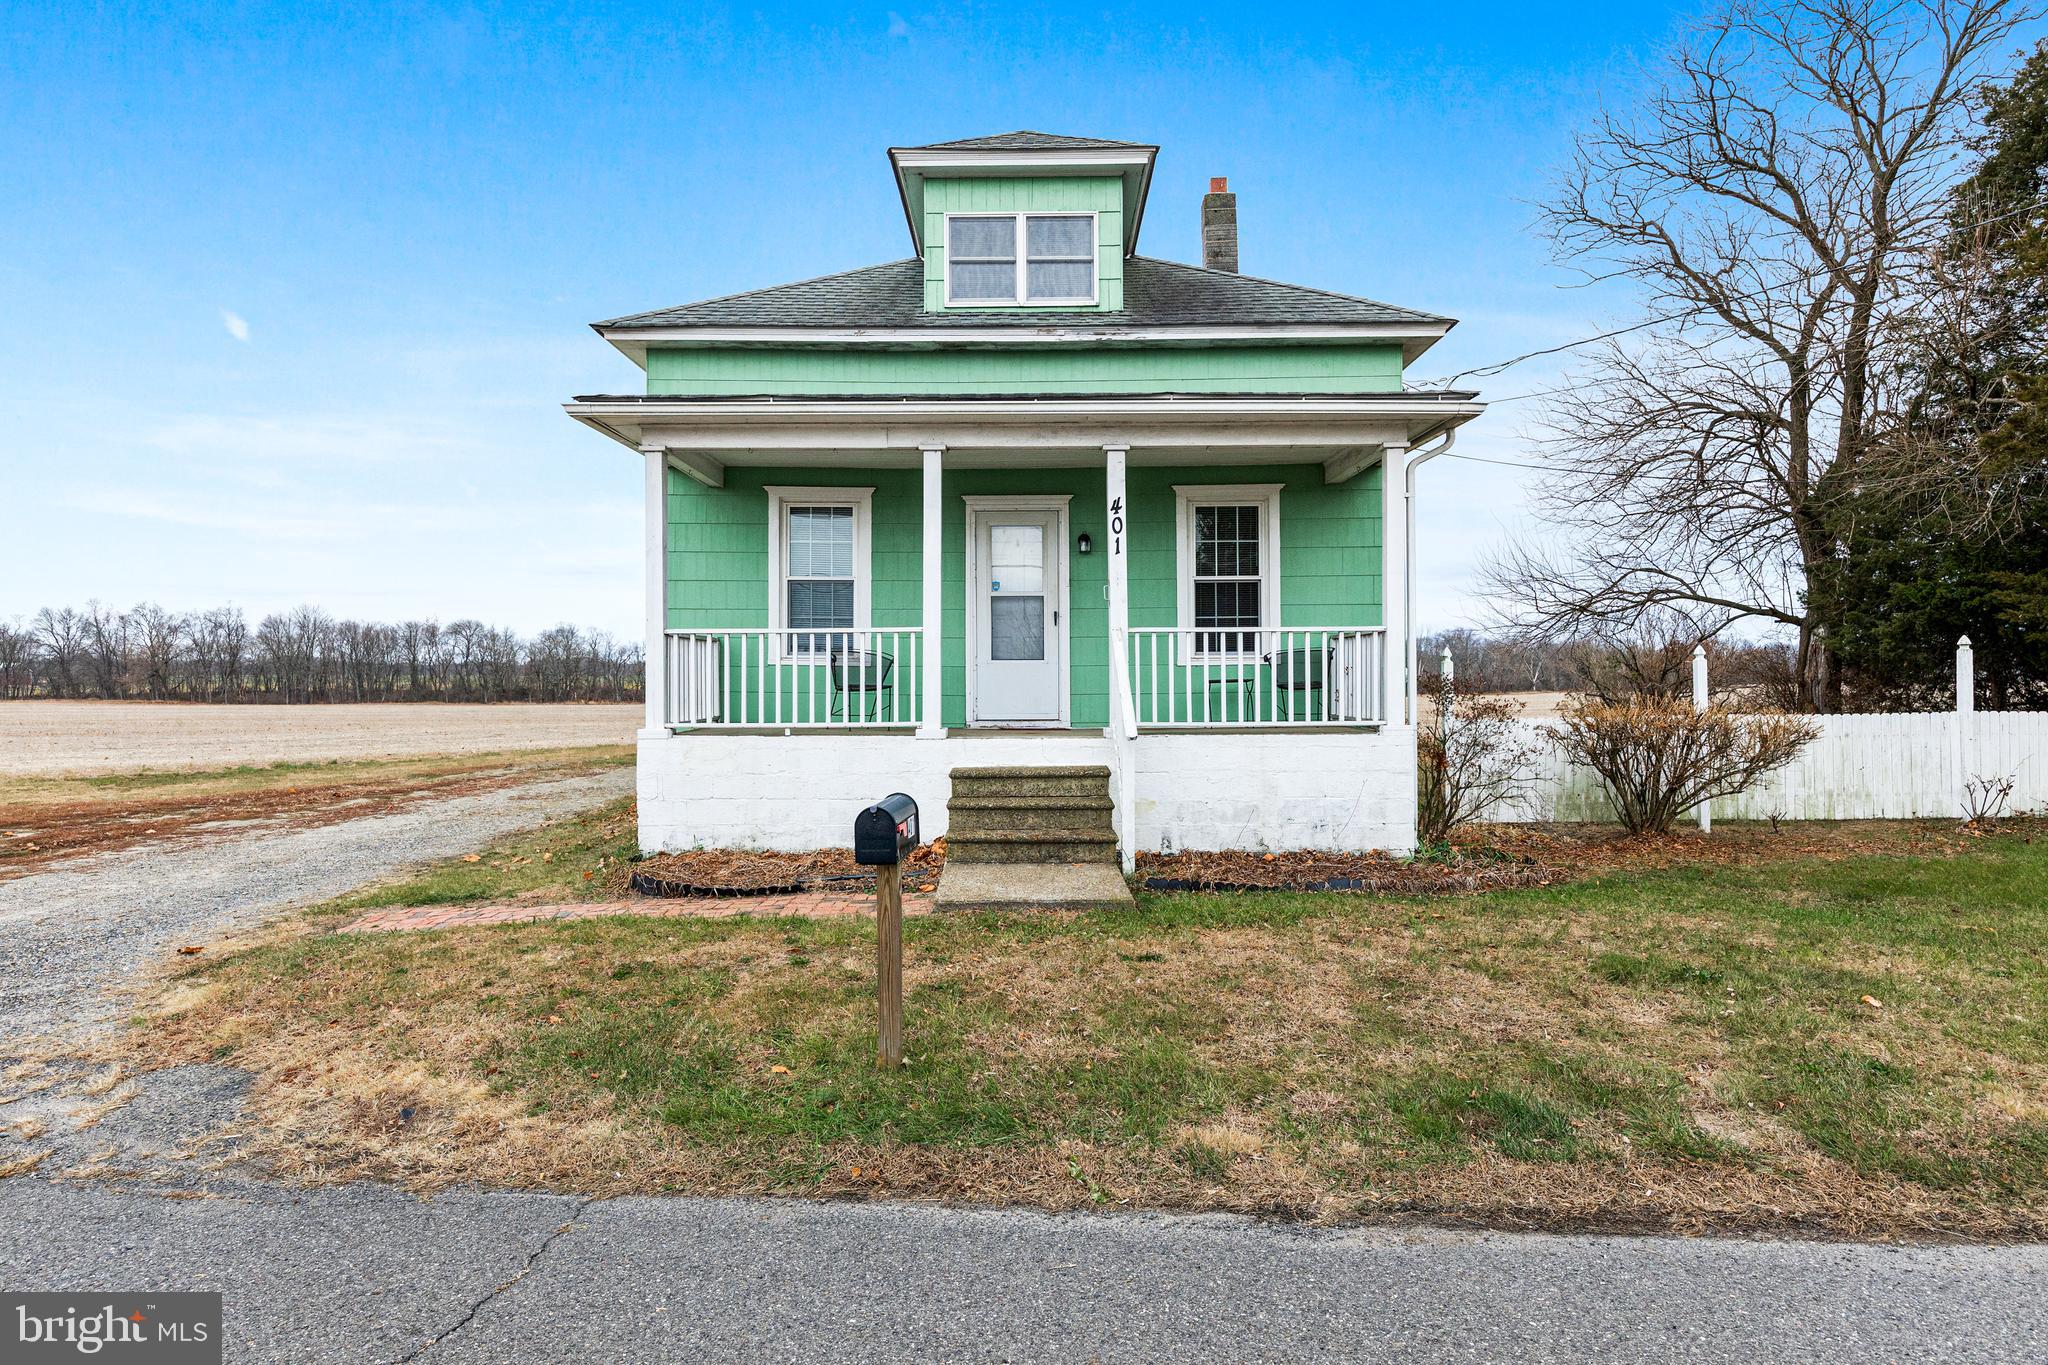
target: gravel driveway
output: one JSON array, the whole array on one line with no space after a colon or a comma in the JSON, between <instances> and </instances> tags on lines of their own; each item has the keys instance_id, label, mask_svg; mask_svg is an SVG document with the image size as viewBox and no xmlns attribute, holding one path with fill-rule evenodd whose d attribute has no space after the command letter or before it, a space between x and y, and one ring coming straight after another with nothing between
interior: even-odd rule
<instances>
[{"instance_id":1,"label":"gravel driveway","mask_svg":"<svg viewBox=\"0 0 2048 1365\"><path fill-rule=\"evenodd\" d=\"M75 861L0 885L0 1041L46 1034L77 1034L119 1016L119 1004L105 988L123 984L182 945L206 942L223 931L255 924L289 907L327 899L412 865L465 853L504 835L632 793L633 771L627 768L421 803L403 811L316 828L258 831L181 848L144 848Z\"/></svg>"}]
</instances>

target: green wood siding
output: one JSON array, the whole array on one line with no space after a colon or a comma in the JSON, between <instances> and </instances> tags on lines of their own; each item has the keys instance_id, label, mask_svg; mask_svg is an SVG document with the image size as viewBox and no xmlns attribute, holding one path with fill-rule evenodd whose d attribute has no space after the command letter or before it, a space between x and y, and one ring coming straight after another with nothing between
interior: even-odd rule
<instances>
[{"instance_id":1,"label":"green wood siding","mask_svg":"<svg viewBox=\"0 0 2048 1365\"><path fill-rule=\"evenodd\" d=\"M1302 345L909 351L792 348L648 350L647 392L658 395L753 395L1079 393L1397 392L1401 384L1401 353L1398 344L1322 344Z\"/></svg>"},{"instance_id":2,"label":"green wood siding","mask_svg":"<svg viewBox=\"0 0 2048 1365\"><path fill-rule=\"evenodd\" d=\"M945 301L945 215L951 213L1051 211L1097 213L1098 299L1095 308L1102 311L1120 310L1123 305L1123 261L1125 253L1121 177L1103 176L929 179L925 184L923 237L925 242L925 305L928 311L949 311ZM1034 312L1030 306L998 306L1004 312ZM1079 311L1072 305L1056 305L1056 311ZM988 311L988 305L975 305L975 311Z\"/></svg>"},{"instance_id":3,"label":"green wood siding","mask_svg":"<svg viewBox=\"0 0 2048 1365\"><path fill-rule=\"evenodd\" d=\"M1326 485L1320 465L1178 468L1137 467L1126 472L1131 521L1130 624L1133 628L1177 626L1176 485L1280 484L1281 626L1381 626L1380 469L1376 466L1339 485Z\"/></svg>"},{"instance_id":4,"label":"green wood siding","mask_svg":"<svg viewBox=\"0 0 2048 1365\"><path fill-rule=\"evenodd\" d=\"M712 490L672 470L668 483L668 624L671 629L757 629L769 624L768 485L872 487L872 625L881 628L921 625L922 579L921 474L918 470L728 468L725 487ZM1380 562L1381 471L1376 467L1339 486L1325 485L1319 464L1250 467L1134 468L1128 472L1131 626L1177 626L1176 485L1280 483L1281 621L1282 626L1376 626L1382 624ZM944 483L943 722L965 725L965 495L1070 494L1067 603L1073 726L1098 729L1108 723L1106 503L1101 469L947 470ZM1086 532L1097 547L1089 556L1073 553L1073 539Z\"/></svg>"},{"instance_id":5,"label":"green wood siding","mask_svg":"<svg viewBox=\"0 0 2048 1365\"><path fill-rule=\"evenodd\" d=\"M872 487L872 613L874 624L919 625L921 609L921 474L914 470L849 470L729 468L723 488L710 489L672 470L668 482L668 618L670 628L737 629L769 625L768 520L766 486Z\"/></svg>"}]
</instances>

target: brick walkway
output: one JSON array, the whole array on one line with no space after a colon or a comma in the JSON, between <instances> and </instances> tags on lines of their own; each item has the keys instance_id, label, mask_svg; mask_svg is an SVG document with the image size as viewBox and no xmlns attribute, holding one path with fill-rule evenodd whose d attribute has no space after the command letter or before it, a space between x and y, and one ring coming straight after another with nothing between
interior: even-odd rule
<instances>
[{"instance_id":1,"label":"brick walkway","mask_svg":"<svg viewBox=\"0 0 2048 1365\"><path fill-rule=\"evenodd\" d=\"M706 919L745 917L789 917L824 918L873 914L874 896L820 891L757 897L657 899L643 898L613 902L555 904L523 903L397 907L373 911L343 926L342 931L426 930L549 920L576 920L615 916ZM905 914L926 914L932 910L932 896L908 893L904 898Z\"/></svg>"}]
</instances>

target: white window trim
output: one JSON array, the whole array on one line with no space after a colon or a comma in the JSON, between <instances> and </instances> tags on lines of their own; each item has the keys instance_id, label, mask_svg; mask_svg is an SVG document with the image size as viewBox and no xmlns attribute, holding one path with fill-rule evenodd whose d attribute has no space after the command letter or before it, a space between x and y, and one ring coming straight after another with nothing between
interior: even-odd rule
<instances>
[{"instance_id":1,"label":"white window trim","mask_svg":"<svg viewBox=\"0 0 2048 1365\"><path fill-rule=\"evenodd\" d=\"M942 243L945 254L945 296L947 307L978 308L1032 308L1094 306L1100 297L1101 243L1098 211L1027 210L1016 212L965 212L944 214ZM1090 224L1090 238L1093 248L1093 268L1089 274L1090 290L1086 296L1032 299L1027 297L1028 252L1026 219L1035 217L1087 218ZM962 300L954 298L951 223L955 219L990 219L1011 218L1015 220L1015 251L1013 297L1007 300L970 299Z\"/></svg>"},{"instance_id":2,"label":"white window trim","mask_svg":"<svg viewBox=\"0 0 2048 1365\"><path fill-rule=\"evenodd\" d=\"M787 629L787 581L784 527L789 506L851 507L854 512L854 632L871 631L872 561L872 487L763 486L769 503L768 542L769 564L769 625L775 642L774 657L784 663L817 663L817 658L787 650L787 637L779 633Z\"/></svg>"},{"instance_id":3,"label":"white window trim","mask_svg":"<svg viewBox=\"0 0 2048 1365\"><path fill-rule=\"evenodd\" d=\"M1261 569L1261 632L1278 629L1281 621L1280 497L1285 484L1175 485L1176 505L1177 654L1181 662L1240 661L1256 657L1258 652L1196 650L1194 598L1195 562L1195 506L1214 504L1255 505L1259 510Z\"/></svg>"}]
</instances>

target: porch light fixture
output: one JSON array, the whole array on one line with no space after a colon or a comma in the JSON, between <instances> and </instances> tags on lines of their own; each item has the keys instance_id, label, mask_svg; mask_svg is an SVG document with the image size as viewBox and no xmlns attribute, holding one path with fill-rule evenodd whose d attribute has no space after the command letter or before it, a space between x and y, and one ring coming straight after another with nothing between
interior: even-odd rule
<instances>
[{"instance_id":1,"label":"porch light fixture","mask_svg":"<svg viewBox=\"0 0 2048 1365\"><path fill-rule=\"evenodd\" d=\"M1077 545L1078 554L1085 556L1092 551L1092 538L1088 533L1083 532L1078 536Z\"/></svg>"}]
</instances>

